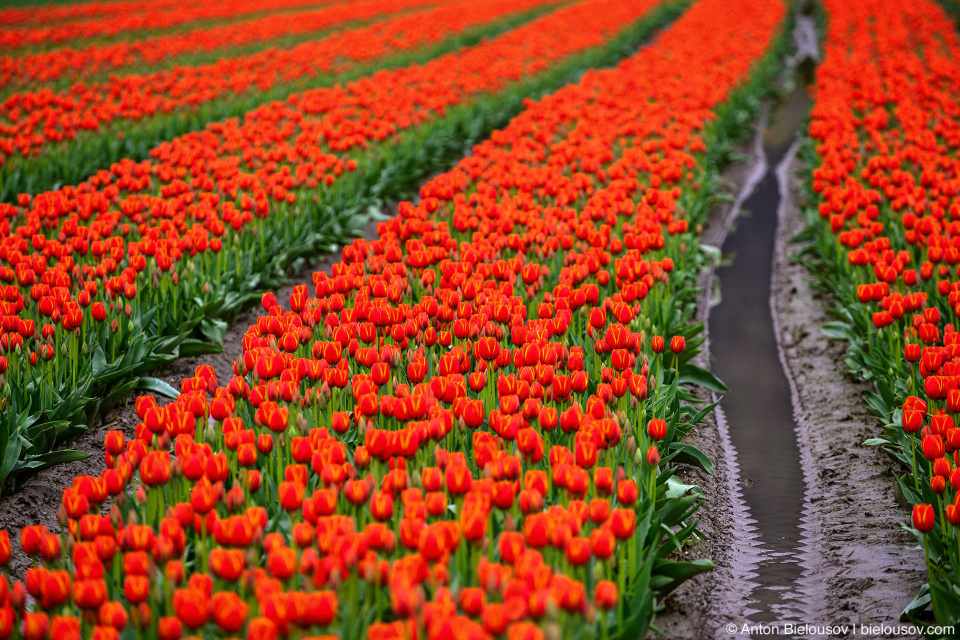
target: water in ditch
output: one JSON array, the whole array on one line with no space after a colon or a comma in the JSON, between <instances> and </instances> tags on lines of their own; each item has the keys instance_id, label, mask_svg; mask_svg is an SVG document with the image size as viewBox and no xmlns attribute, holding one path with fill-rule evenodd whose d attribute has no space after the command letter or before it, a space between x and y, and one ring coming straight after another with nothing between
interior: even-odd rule
<instances>
[{"instance_id":1,"label":"water in ditch","mask_svg":"<svg viewBox=\"0 0 960 640\"><path fill-rule=\"evenodd\" d=\"M761 559L754 572L755 588L746 612L753 623L797 622L802 603L796 585L803 571L800 564L801 526L805 486L796 438L790 390L779 357L770 305L771 271L782 189L777 170L796 139L810 105L807 88L813 78L815 62L809 56L794 67L793 87L774 105L762 140L765 171L742 203L740 214L724 243L723 252L731 260L716 273L721 283L721 302L710 311L710 345L713 370L730 388L722 404L732 443L737 452L742 483L742 495L756 524L757 541L761 549Z\"/></svg>"}]
</instances>

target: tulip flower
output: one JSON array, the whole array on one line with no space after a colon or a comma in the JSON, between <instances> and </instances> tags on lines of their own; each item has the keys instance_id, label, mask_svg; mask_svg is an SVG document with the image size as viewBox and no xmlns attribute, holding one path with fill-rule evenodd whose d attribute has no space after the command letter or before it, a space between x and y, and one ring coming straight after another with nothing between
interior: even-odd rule
<instances>
[{"instance_id":1,"label":"tulip flower","mask_svg":"<svg viewBox=\"0 0 960 640\"><path fill-rule=\"evenodd\" d=\"M913 524L915 529L922 533L927 533L933 530L935 523L935 514L933 506L926 504L919 504L914 506L912 516Z\"/></svg>"}]
</instances>

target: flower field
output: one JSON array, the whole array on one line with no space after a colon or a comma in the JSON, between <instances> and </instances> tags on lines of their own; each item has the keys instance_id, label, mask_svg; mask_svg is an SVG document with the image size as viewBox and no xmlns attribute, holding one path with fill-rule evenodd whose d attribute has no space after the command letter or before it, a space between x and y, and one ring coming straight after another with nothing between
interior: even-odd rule
<instances>
[{"instance_id":1,"label":"flower field","mask_svg":"<svg viewBox=\"0 0 960 640\"><path fill-rule=\"evenodd\" d=\"M375 189L391 188L381 180L404 170L412 152L423 154L435 138L446 137L433 145L456 144L456 118L437 119L448 110L457 110L474 125L498 105L478 103L483 95L498 95L513 77L552 80L550 73L567 72L586 61L574 58L549 70L573 54L614 41L619 28L651 11L657 4L594 0L549 14L486 43L443 56L426 65L387 70L340 86L313 90L253 109L244 119L211 124L204 130L157 145L148 161L121 160L77 186L18 198L17 204L0 205L3 233L4 323L9 325L0 341L8 355L0 363L9 382L3 417L5 434L21 433L27 453L0 470L0 478L47 462L47 452L88 420L91 411L135 390L141 372L188 350L209 348L188 337L195 330L215 339L226 318L254 295L261 279L316 245L334 238L351 216L347 206ZM419 157L421 173L443 159ZM400 95L406 95L406 111L395 108ZM321 197L297 199L322 187ZM416 97L426 90L434 96L428 103ZM415 127L414 137L405 142L402 133ZM497 56L507 56L500 65L488 65ZM488 8L502 8L496 0Z\"/></svg>"},{"instance_id":2,"label":"flower field","mask_svg":"<svg viewBox=\"0 0 960 640\"><path fill-rule=\"evenodd\" d=\"M61 0L45 6L0 8L0 611L0 638L51 640L539 638L750 637L738 623L764 620L764 561L738 558L744 548L765 546L763 505L746 502L737 486L768 484L774 501L781 476L740 477L722 408L739 394L710 372L709 308L739 295L736 282L703 287L723 260L725 201L742 202L751 186L742 173L749 135L771 136L804 25L824 42L792 184L808 205L800 254L838 318L822 331L848 342L845 365L869 384L877 470L876 479L921 547L926 584L907 585L915 600L895 604L905 622L949 625L960 621L960 395L956 382L960 212L957 166L960 39L947 9L930 0L794 3L778 0L287 0L223 2ZM51 481L59 499L34 511L21 492ZM79 468L59 485L50 471ZM93 441L95 456L70 447Z\"/></svg>"},{"instance_id":3,"label":"flower field","mask_svg":"<svg viewBox=\"0 0 960 640\"><path fill-rule=\"evenodd\" d=\"M809 129L810 200L818 206L810 212L811 234L817 252L816 269L825 285L837 295L839 320L825 330L850 342L847 360L851 370L874 385L868 405L888 426L870 443L882 446L907 472L898 478L899 491L912 508L912 527L923 546L930 580L919 596L931 602L937 620L960 620L960 473L957 469L960 432L955 422L960 403L956 377L958 296L957 275L960 209L957 204L956 111L960 99L954 62L960 59L960 43L947 12L935 3L899 3L882 0L855 5L839 2L824 2L829 27L825 39L825 58L817 74L816 98ZM877 22L868 27L867 15Z\"/></svg>"}]
</instances>

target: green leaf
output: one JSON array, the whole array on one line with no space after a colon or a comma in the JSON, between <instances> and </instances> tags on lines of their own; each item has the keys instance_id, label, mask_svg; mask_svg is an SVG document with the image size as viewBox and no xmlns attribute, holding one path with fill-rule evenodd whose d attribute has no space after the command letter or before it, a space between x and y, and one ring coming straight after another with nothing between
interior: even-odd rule
<instances>
[{"instance_id":1,"label":"green leaf","mask_svg":"<svg viewBox=\"0 0 960 640\"><path fill-rule=\"evenodd\" d=\"M188 357L221 353L224 351L222 345L203 341L190 338L192 339L186 339L180 344L178 353L180 357Z\"/></svg>"},{"instance_id":2,"label":"green leaf","mask_svg":"<svg viewBox=\"0 0 960 640\"><path fill-rule=\"evenodd\" d=\"M694 512L699 506L702 497L698 494L693 493L668 501L666 506L661 510L660 517L663 523L670 527L674 526L679 523Z\"/></svg>"},{"instance_id":3,"label":"green leaf","mask_svg":"<svg viewBox=\"0 0 960 640\"><path fill-rule=\"evenodd\" d=\"M212 342L218 345L222 345L224 335L227 329L227 324L224 320L216 319L204 318L200 324L200 330L202 334Z\"/></svg>"},{"instance_id":4,"label":"green leaf","mask_svg":"<svg viewBox=\"0 0 960 640\"><path fill-rule=\"evenodd\" d=\"M102 406L106 409L113 407L118 401L133 392L137 387L139 380L135 378L111 388L108 394L102 400Z\"/></svg>"},{"instance_id":5,"label":"green leaf","mask_svg":"<svg viewBox=\"0 0 960 640\"><path fill-rule=\"evenodd\" d=\"M160 395L167 398L174 399L179 396L179 391L174 387L168 383L160 379L151 377L142 377L139 382L136 388L149 392Z\"/></svg>"},{"instance_id":6,"label":"green leaf","mask_svg":"<svg viewBox=\"0 0 960 640\"><path fill-rule=\"evenodd\" d=\"M24 440L18 431L7 441L5 450L3 452L2 464L0 464L0 488L16 466L24 443Z\"/></svg>"},{"instance_id":7,"label":"green leaf","mask_svg":"<svg viewBox=\"0 0 960 640\"><path fill-rule=\"evenodd\" d=\"M674 462L689 464L700 468L711 475L714 475L712 463L704 453L692 445L680 442L675 442L670 444L669 451L676 452L672 459Z\"/></svg>"},{"instance_id":8,"label":"green leaf","mask_svg":"<svg viewBox=\"0 0 960 640\"><path fill-rule=\"evenodd\" d=\"M681 383L695 384L715 393L727 393L729 389L717 376L703 368L688 362L681 367L679 381Z\"/></svg>"},{"instance_id":9,"label":"green leaf","mask_svg":"<svg viewBox=\"0 0 960 640\"><path fill-rule=\"evenodd\" d=\"M86 452L64 449L30 457L17 467L37 471L54 466L81 460L88 458L91 454Z\"/></svg>"},{"instance_id":10,"label":"green leaf","mask_svg":"<svg viewBox=\"0 0 960 640\"><path fill-rule=\"evenodd\" d=\"M700 423L706 415L710 413L721 401L717 400L699 411L691 418L687 424L691 425L695 425Z\"/></svg>"},{"instance_id":11,"label":"green leaf","mask_svg":"<svg viewBox=\"0 0 960 640\"><path fill-rule=\"evenodd\" d=\"M99 345L93 353L92 362L92 366L93 376L96 377L106 366L106 357L102 348Z\"/></svg>"},{"instance_id":12,"label":"green leaf","mask_svg":"<svg viewBox=\"0 0 960 640\"><path fill-rule=\"evenodd\" d=\"M688 485L683 483L679 480L671 476L667 481L667 489L665 494L667 498L671 499L678 498L686 494L692 490L699 488L695 485Z\"/></svg>"},{"instance_id":13,"label":"green leaf","mask_svg":"<svg viewBox=\"0 0 960 640\"><path fill-rule=\"evenodd\" d=\"M888 440L884 438L871 438L861 443L865 446L874 446L890 444Z\"/></svg>"},{"instance_id":14,"label":"green leaf","mask_svg":"<svg viewBox=\"0 0 960 640\"><path fill-rule=\"evenodd\" d=\"M822 333L833 339L852 341L856 338L856 334L852 326L844 322L835 321L824 324L821 328Z\"/></svg>"},{"instance_id":15,"label":"green leaf","mask_svg":"<svg viewBox=\"0 0 960 640\"><path fill-rule=\"evenodd\" d=\"M925 610L931 601L931 599L929 583L925 583L921 588L918 594L905 608L901 614L900 619L906 621L913 619Z\"/></svg>"},{"instance_id":16,"label":"green leaf","mask_svg":"<svg viewBox=\"0 0 960 640\"><path fill-rule=\"evenodd\" d=\"M708 559L704 558L688 562L680 562L667 559L660 559L653 569L654 576L667 576L670 580L666 585L657 590L662 594L670 592L684 582L700 574L713 569L716 566Z\"/></svg>"},{"instance_id":17,"label":"green leaf","mask_svg":"<svg viewBox=\"0 0 960 640\"><path fill-rule=\"evenodd\" d=\"M722 257L722 252L720 248L711 245L701 244L700 248L702 252L709 260L712 265L719 265Z\"/></svg>"}]
</instances>

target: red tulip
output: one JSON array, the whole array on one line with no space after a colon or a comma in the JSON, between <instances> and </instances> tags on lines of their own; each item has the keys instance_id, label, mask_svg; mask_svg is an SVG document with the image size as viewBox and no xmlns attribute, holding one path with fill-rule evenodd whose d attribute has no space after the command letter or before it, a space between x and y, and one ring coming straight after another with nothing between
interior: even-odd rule
<instances>
[{"instance_id":1,"label":"red tulip","mask_svg":"<svg viewBox=\"0 0 960 640\"><path fill-rule=\"evenodd\" d=\"M124 580L124 595L127 601L132 604L137 604L146 601L149 595L150 586L149 579L144 575L127 575Z\"/></svg>"},{"instance_id":2,"label":"red tulip","mask_svg":"<svg viewBox=\"0 0 960 640\"><path fill-rule=\"evenodd\" d=\"M0 531L0 566L5 566L9 563L12 553L12 549L8 531L5 528Z\"/></svg>"},{"instance_id":3,"label":"red tulip","mask_svg":"<svg viewBox=\"0 0 960 640\"><path fill-rule=\"evenodd\" d=\"M46 640L49 626L49 620L47 614L42 612L34 613L23 613L23 636L25 640Z\"/></svg>"},{"instance_id":4,"label":"red tulip","mask_svg":"<svg viewBox=\"0 0 960 640\"><path fill-rule=\"evenodd\" d=\"M299 482L285 481L280 483L278 491L278 496L280 504L285 510L290 511L298 510L302 505L305 495L305 486Z\"/></svg>"},{"instance_id":5,"label":"red tulip","mask_svg":"<svg viewBox=\"0 0 960 640\"><path fill-rule=\"evenodd\" d=\"M655 440L661 440L667 436L667 425L665 420L654 418L649 421L647 428L647 432L650 437Z\"/></svg>"},{"instance_id":6,"label":"red tulip","mask_svg":"<svg viewBox=\"0 0 960 640\"><path fill-rule=\"evenodd\" d=\"M608 580L601 580L596 583L594 594L594 602L596 606L602 609L612 609L616 607L618 599L618 590L615 582Z\"/></svg>"},{"instance_id":7,"label":"red tulip","mask_svg":"<svg viewBox=\"0 0 960 640\"><path fill-rule=\"evenodd\" d=\"M923 534L929 532L935 527L935 514L933 506L928 504L918 504L914 506L912 516L914 528Z\"/></svg>"},{"instance_id":8,"label":"red tulip","mask_svg":"<svg viewBox=\"0 0 960 640\"><path fill-rule=\"evenodd\" d=\"M656 467L659 463L660 459L659 451L655 445L651 445L648 450L646 456L646 463L652 467Z\"/></svg>"},{"instance_id":9,"label":"red tulip","mask_svg":"<svg viewBox=\"0 0 960 640\"><path fill-rule=\"evenodd\" d=\"M933 434L925 436L922 440L921 446L925 457L930 461L943 456L945 452L945 448L943 440L940 435Z\"/></svg>"},{"instance_id":10,"label":"red tulip","mask_svg":"<svg viewBox=\"0 0 960 640\"><path fill-rule=\"evenodd\" d=\"M249 608L248 604L235 593L222 591L213 595L210 606L215 623L222 629L228 633L235 633L245 624Z\"/></svg>"}]
</instances>

